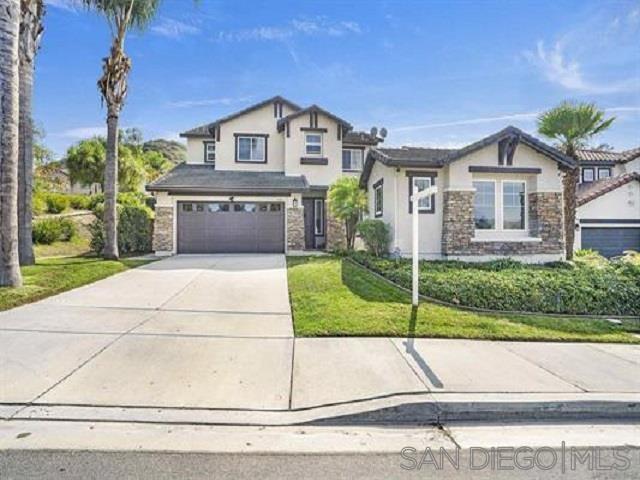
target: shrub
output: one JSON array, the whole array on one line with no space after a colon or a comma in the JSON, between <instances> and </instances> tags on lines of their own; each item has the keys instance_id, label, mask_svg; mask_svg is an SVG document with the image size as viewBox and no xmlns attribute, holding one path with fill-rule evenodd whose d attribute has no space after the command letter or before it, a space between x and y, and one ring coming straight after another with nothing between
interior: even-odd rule
<instances>
[{"instance_id":1,"label":"shrub","mask_svg":"<svg viewBox=\"0 0 640 480\"><path fill-rule=\"evenodd\" d=\"M576 265L580 266L596 268L606 268L610 266L610 264L608 260L597 252L597 251L589 249L582 249L575 252L573 261Z\"/></svg>"},{"instance_id":2,"label":"shrub","mask_svg":"<svg viewBox=\"0 0 640 480\"><path fill-rule=\"evenodd\" d=\"M471 263L448 261L420 261L420 292L429 297L455 304L485 309L565 314L604 315L640 315L640 268L627 262L607 262L607 266L595 268L589 264L584 264L577 261L575 267L565 267L538 265L528 265L502 260L498 262ZM411 262L407 259L383 259L364 252L353 252L350 258L406 288L411 288Z\"/></svg>"},{"instance_id":3,"label":"shrub","mask_svg":"<svg viewBox=\"0 0 640 480\"><path fill-rule=\"evenodd\" d=\"M90 208L91 203L92 199L89 195L83 195L79 194L77 195L68 195L69 204L71 208L78 210L86 210Z\"/></svg>"},{"instance_id":4,"label":"shrub","mask_svg":"<svg viewBox=\"0 0 640 480\"><path fill-rule=\"evenodd\" d=\"M69 199L64 194L52 193L48 193L45 198L46 203L47 207L47 212L53 214L57 214L62 212L68 208L69 204Z\"/></svg>"},{"instance_id":5,"label":"shrub","mask_svg":"<svg viewBox=\"0 0 640 480\"><path fill-rule=\"evenodd\" d=\"M379 257L388 253L391 236L389 225L380 220L367 219L359 223L357 227L357 231L365 244L369 252Z\"/></svg>"},{"instance_id":6,"label":"shrub","mask_svg":"<svg viewBox=\"0 0 640 480\"><path fill-rule=\"evenodd\" d=\"M47 204L46 199L44 194L40 192L34 192L32 199L32 213L35 215L39 215L44 214L47 210Z\"/></svg>"},{"instance_id":7,"label":"shrub","mask_svg":"<svg viewBox=\"0 0 640 480\"><path fill-rule=\"evenodd\" d=\"M70 220L66 218L45 218L34 223L33 228L32 237L35 244L50 244L56 241L70 241L77 233L77 229L75 224Z\"/></svg>"},{"instance_id":8,"label":"shrub","mask_svg":"<svg viewBox=\"0 0 640 480\"><path fill-rule=\"evenodd\" d=\"M151 245L153 226L153 214L151 210L145 206L135 205L118 205L118 247L120 253L145 253L151 251ZM101 215L98 215L95 221L90 225L91 241L90 245L92 250L97 253L101 253L104 247L104 227Z\"/></svg>"}]
</instances>

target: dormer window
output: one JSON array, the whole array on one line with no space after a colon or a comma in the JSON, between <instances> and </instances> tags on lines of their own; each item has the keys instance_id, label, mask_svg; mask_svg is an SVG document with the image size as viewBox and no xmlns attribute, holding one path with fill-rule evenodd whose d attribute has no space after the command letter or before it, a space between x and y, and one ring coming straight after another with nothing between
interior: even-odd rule
<instances>
[{"instance_id":1,"label":"dormer window","mask_svg":"<svg viewBox=\"0 0 640 480\"><path fill-rule=\"evenodd\" d=\"M582 179L583 183L586 183L593 182L595 178L594 179L595 175L594 168L583 168L582 171Z\"/></svg>"},{"instance_id":2,"label":"dormer window","mask_svg":"<svg viewBox=\"0 0 640 480\"><path fill-rule=\"evenodd\" d=\"M307 155L322 155L322 133L305 133L305 151Z\"/></svg>"},{"instance_id":3,"label":"dormer window","mask_svg":"<svg viewBox=\"0 0 640 480\"><path fill-rule=\"evenodd\" d=\"M205 163L215 163L216 153L216 146L215 142L204 142L204 159Z\"/></svg>"}]
</instances>

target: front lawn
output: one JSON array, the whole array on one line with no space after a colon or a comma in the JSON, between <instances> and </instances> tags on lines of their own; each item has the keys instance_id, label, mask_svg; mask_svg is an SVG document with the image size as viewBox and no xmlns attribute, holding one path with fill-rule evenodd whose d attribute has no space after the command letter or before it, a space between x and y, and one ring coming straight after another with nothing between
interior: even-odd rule
<instances>
[{"instance_id":1,"label":"front lawn","mask_svg":"<svg viewBox=\"0 0 640 480\"><path fill-rule=\"evenodd\" d=\"M623 329L604 320L586 320L524 315L487 315L464 311L423 301L417 312L413 312L408 294L347 260L334 257L288 257L288 278L296 336L405 336L502 340L613 342L639 343L640 340Z\"/></svg>"},{"instance_id":2,"label":"front lawn","mask_svg":"<svg viewBox=\"0 0 640 480\"><path fill-rule=\"evenodd\" d=\"M109 261L98 258L82 257L69 257L67 258L55 258L40 260L35 265L22 268L23 280L23 286L18 288L0 288L0 311L35 301L105 278L128 269L143 265L150 261L146 260L122 259L118 261Z\"/></svg>"}]
</instances>

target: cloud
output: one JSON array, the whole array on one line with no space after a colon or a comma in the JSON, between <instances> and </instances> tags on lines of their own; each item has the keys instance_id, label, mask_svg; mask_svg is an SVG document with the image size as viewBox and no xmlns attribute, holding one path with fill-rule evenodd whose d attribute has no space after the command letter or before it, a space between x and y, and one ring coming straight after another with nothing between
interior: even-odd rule
<instances>
[{"instance_id":1,"label":"cloud","mask_svg":"<svg viewBox=\"0 0 640 480\"><path fill-rule=\"evenodd\" d=\"M223 31L218 33L217 41L283 41L298 36L321 36L340 37L352 34L358 34L362 33L362 29L358 23L354 21L333 21L323 16L312 18L304 18L294 19L282 26L263 26L233 31Z\"/></svg>"},{"instance_id":2,"label":"cloud","mask_svg":"<svg viewBox=\"0 0 640 480\"><path fill-rule=\"evenodd\" d=\"M221 105L226 106L249 101L253 98L249 96L245 96L243 97L225 97L210 99L204 99L184 100L168 102L166 106L173 108L188 108L208 106Z\"/></svg>"},{"instance_id":3,"label":"cloud","mask_svg":"<svg viewBox=\"0 0 640 480\"><path fill-rule=\"evenodd\" d=\"M65 138L74 140L78 140L92 137L97 136L106 136L107 131L106 126L89 126L85 127L79 127L70 129L60 132L51 134L52 136Z\"/></svg>"},{"instance_id":4,"label":"cloud","mask_svg":"<svg viewBox=\"0 0 640 480\"><path fill-rule=\"evenodd\" d=\"M394 132L398 132L419 130L439 128L480 124L516 120L526 120L535 119L539 114L539 112L528 112L526 113L519 113L488 117L484 117L446 122L405 126L388 129Z\"/></svg>"},{"instance_id":5,"label":"cloud","mask_svg":"<svg viewBox=\"0 0 640 480\"><path fill-rule=\"evenodd\" d=\"M154 33L166 37L176 39L188 35L195 35L200 33L200 29L194 25L185 23L171 18L162 18L149 29Z\"/></svg>"},{"instance_id":6,"label":"cloud","mask_svg":"<svg viewBox=\"0 0 640 480\"><path fill-rule=\"evenodd\" d=\"M82 8L82 4L80 0L45 0L46 7L51 7L56 8L70 12L76 12Z\"/></svg>"}]
</instances>

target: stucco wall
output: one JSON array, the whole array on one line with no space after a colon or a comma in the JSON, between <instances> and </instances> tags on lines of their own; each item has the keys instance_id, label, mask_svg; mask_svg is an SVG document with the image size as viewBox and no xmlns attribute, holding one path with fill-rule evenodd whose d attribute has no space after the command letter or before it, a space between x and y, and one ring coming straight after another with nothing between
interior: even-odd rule
<instances>
[{"instance_id":1,"label":"stucco wall","mask_svg":"<svg viewBox=\"0 0 640 480\"><path fill-rule=\"evenodd\" d=\"M305 152L305 132L300 130L303 127L309 127L309 115L305 114L292 120L289 128L290 134L288 138L283 132L284 144L285 167L287 175L305 175L310 185L319 186L328 186L342 175L342 141L337 139L337 130L338 126L336 122L321 114L318 115L318 128L326 128L327 132L323 132L322 154L315 157L323 157L328 159L328 165L301 165L301 157L312 157Z\"/></svg>"}]
</instances>

